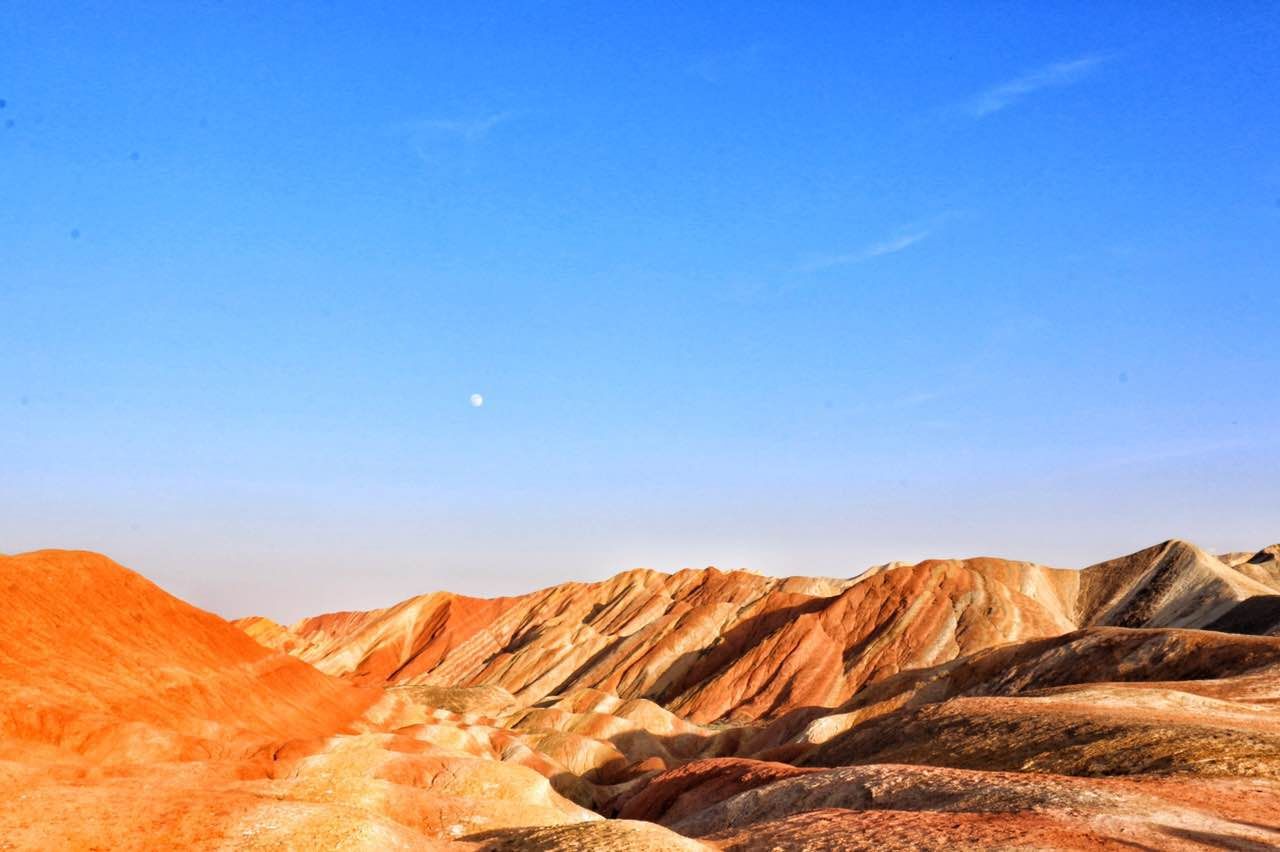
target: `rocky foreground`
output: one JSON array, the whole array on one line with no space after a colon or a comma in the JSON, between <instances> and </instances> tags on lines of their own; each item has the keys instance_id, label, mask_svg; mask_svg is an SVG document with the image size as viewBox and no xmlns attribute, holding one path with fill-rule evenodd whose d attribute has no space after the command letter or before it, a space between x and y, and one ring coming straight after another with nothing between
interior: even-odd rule
<instances>
[{"instance_id":1,"label":"rocky foreground","mask_svg":"<svg viewBox=\"0 0 1280 852\"><path fill-rule=\"evenodd\" d=\"M56 550L0 558L0 848L453 849L1280 849L1280 547L1214 558L1186 542L1173 541L1078 571L988 558L882 565L852 579L772 578L739 571L627 572L602 583L569 583L519 597L485 600L435 592L378 611L319 615L288 627L257 617L230 623L188 605L102 555Z\"/></svg>"}]
</instances>

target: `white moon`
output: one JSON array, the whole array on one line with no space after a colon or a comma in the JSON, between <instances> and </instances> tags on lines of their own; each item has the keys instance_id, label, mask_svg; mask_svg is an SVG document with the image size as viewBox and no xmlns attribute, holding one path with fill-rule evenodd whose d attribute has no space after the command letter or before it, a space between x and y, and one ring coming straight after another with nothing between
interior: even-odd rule
<instances>
[{"instance_id":1,"label":"white moon","mask_svg":"<svg viewBox=\"0 0 1280 852\"><path fill-rule=\"evenodd\" d=\"M483 406L484 402L484 398L481 394L475 393L470 396L469 399L470 405L477 408Z\"/></svg>"}]
</instances>

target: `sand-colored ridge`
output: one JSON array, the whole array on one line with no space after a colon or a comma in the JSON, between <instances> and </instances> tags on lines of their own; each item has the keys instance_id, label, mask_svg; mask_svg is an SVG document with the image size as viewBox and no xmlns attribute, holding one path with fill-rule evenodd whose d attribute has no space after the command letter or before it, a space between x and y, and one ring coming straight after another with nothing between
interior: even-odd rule
<instances>
[{"instance_id":1,"label":"sand-colored ridge","mask_svg":"<svg viewBox=\"0 0 1280 852\"><path fill-rule=\"evenodd\" d=\"M851 580L767 577L742 571L688 570L669 575L647 570L627 572L598 583L570 583L518 597L483 601L433 593L384 610L318 616L293 625L300 657L333 674L368 683L381 673L386 683L502 688L524 705L583 688L654 701L695 722L768 717L801 705L832 706L848 698L861 684L903 669L931 664L994 644L1060 633L1074 626L1070 614L1077 573L998 559L941 560L895 567Z\"/></svg>"},{"instance_id":2,"label":"sand-colored ridge","mask_svg":"<svg viewBox=\"0 0 1280 852\"><path fill-rule=\"evenodd\" d=\"M1212 622L1240 601L1253 596L1273 593L1275 589L1223 563L1189 542L1172 540L1126 556L1091 566L1081 571L1081 589L1077 604L1077 621L1080 626L1157 627L1199 627Z\"/></svg>"}]
</instances>

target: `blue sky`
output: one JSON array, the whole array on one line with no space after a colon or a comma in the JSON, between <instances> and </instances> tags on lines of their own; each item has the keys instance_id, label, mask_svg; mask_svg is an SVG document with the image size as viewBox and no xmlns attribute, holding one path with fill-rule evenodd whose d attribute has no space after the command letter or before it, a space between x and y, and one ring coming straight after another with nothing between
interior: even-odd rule
<instances>
[{"instance_id":1,"label":"blue sky","mask_svg":"<svg viewBox=\"0 0 1280 852\"><path fill-rule=\"evenodd\" d=\"M494 595L646 565L750 567L769 573L850 575L877 561L985 553L1078 566L1178 535L1223 551L1280 540L1280 349L1280 17L1270 4L1234 4L1230 16L1203 4L1002 4L805 4L377 4L61 5L16 3L0 22L0 551L69 546L104 551L192 601L231 616L260 611L277 617L382 604L435 588Z\"/></svg>"}]
</instances>

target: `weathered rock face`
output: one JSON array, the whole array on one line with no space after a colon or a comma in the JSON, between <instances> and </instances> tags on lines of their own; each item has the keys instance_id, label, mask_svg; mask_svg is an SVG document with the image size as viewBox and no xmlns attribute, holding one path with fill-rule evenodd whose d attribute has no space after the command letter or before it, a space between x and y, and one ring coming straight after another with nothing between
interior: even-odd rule
<instances>
[{"instance_id":1,"label":"weathered rock face","mask_svg":"<svg viewBox=\"0 0 1280 852\"><path fill-rule=\"evenodd\" d=\"M680 767L657 775L641 788L630 791L615 804L619 817L626 819L642 819L670 826L704 812L709 808L742 792L822 770L815 768L799 768L783 763L743 758L710 758L693 761Z\"/></svg>"},{"instance_id":2,"label":"weathered rock face","mask_svg":"<svg viewBox=\"0 0 1280 852\"><path fill-rule=\"evenodd\" d=\"M629 571L603 583L561 585L522 597L482 600L440 593L412 599L385 610L317 616L294 625L285 639L272 629L268 642L288 650L324 671L362 683L500 687L523 705L582 688L598 689L626 698L648 698L696 723L772 718L799 707L835 707L866 685L904 670L928 667L999 644L1056 636L1082 626L1205 626L1248 598L1278 590L1184 542L1173 541L1076 572L990 558L882 565L853 580L782 579L710 569L667 575L651 571ZM249 631L267 633L258 623L248 623Z\"/></svg>"},{"instance_id":3,"label":"weathered rock face","mask_svg":"<svg viewBox=\"0 0 1280 852\"><path fill-rule=\"evenodd\" d=\"M1117 559L1091 566L1081 572L1079 593L1076 603L1076 621L1081 626L1156 627L1199 627L1210 623L1245 598L1277 592L1276 588L1236 568L1232 568L1189 543L1175 540Z\"/></svg>"},{"instance_id":4,"label":"weathered rock face","mask_svg":"<svg viewBox=\"0 0 1280 852\"><path fill-rule=\"evenodd\" d=\"M17 848L723 849L1112 848L1268 848L1280 831L1280 638L1261 635L1270 626L1272 548L1225 563L1177 541L1077 572L991 558L884 565L853 580L777 579L737 571L629 572L602 583L562 585L521 597L486 600L434 593L379 611L322 615L288 628L259 617L230 624L184 603L100 555L51 551L0 559L7 598L0 619L0 835Z\"/></svg>"},{"instance_id":5,"label":"weathered rock face","mask_svg":"<svg viewBox=\"0 0 1280 852\"><path fill-rule=\"evenodd\" d=\"M996 697L1037 697L1019 704L1031 718L1044 714L1048 698L1095 690L1120 690L1120 702L1139 699L1138 687L1151 686L1186 700L1187 720L1192 720L1200 710L1191 699L1192 695L1242 702L1242 711L1251 712L1259 699L1272 700L1266 674L1280 665L1280 641L1199 631L1160 629L1091 628L1057 637L996 647L934 667L904 672L865 688L838 708L805 708L783 715L746 738L742 751L760 756L777 754L792 762L808 759L823 765L864 762L838 744L846 732L871 730L873 720L893 716L878 724L889 729L916 708L945 706L952 699ZM932 740L927 747L946 762L959 757ZM824 744L818 751L834 752L830 757L814 756L814 746Z\"/></svg>"},{"instance_id":6,"label":"weathered rock face","mask_svg":"<svg viewBox=\"0 0 1280 852\"><path fill-rule=\"evenodd\" d=\"M501 687L525 705L581 688L597 689L626 698L648 698L695 722L729 719L749 720L806 705L831 706L850 697L863 683L909 668L930 665L995 644L1057 634L1074 627L1070 612L1077 574L1027 563L979 559L929 562L886 570L850 581L768 578L744 572L686 571L671 576L649 571L628 572L603 583L562 585L523 597L485 601L438 593L413 599L386 610L318 616L293 625L290 640L273 633L267 640L328 672L360 682ZM260 622L248 622L245 628L263 634Z\"/></svg>"},{"instance_id":7,"label":"weathered rock face","mask_svg":"<svg viewBox=\"0 0 1280 852\"><path fill-rule=\"evenodd\" d=\"M723 787L716 782L730 774L743 779L742 771L714 761L703 761L655 778L651 787L688 786L692 777L702 777L700 807L676 798L677 808L657 817L660 823L728 850L879 850L1027 848L1044 849L1201 849L1203 842L1218 848L1267 848L1275 839L1275 830L1249 817L1249 805L1218 805L1222 797L1247 796L1256 808L1280 804L1280 786L1232 779L1182 779L1154 782L971 771L900 765L843 767L812 772L792 770L788 777L747 780Z\"/></svg>"}]
</instances>

